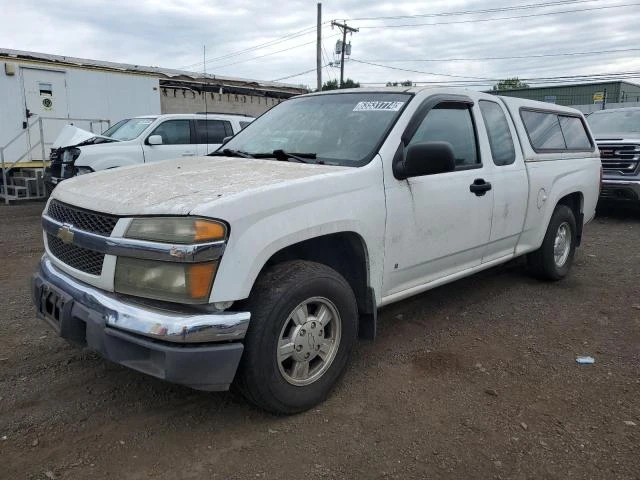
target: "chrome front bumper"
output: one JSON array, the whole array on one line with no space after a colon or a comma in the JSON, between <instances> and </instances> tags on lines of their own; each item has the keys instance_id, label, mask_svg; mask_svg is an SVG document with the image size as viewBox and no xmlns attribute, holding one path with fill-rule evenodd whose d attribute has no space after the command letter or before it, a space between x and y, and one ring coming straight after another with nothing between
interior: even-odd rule
<instances>
[{"instance_id":1,"label":"chrome front bumper","mask_svg":"<svg viewBox=\"0 0 640 480\"><path fill-rule=\"evenodd\" d=\"M110 360L141 372L172 382L203 390L225 390L233 380L243 351L242 341L247 330L250 317L249 312L233 312L203 313L192 310L178 311L153 307L132 302L128 299L102 291L78 281L54 267L48 257L44 255L32 280L32 293L38 317L47 322L62 337L73 343L93 350Z\"/></svg>"},{"instance_id":2,"label":"chrome front bumper","mask_svg":"<svg viewBox=\"0 0 640 480\"><path fill-rule=\"evenodd\" d=\"M40 283L63 292L73 300L103 319L106 326L154 339L174 343L201 343L243 340L251 317L248 312L231 312L207 313L181 312L157 308L131 302L78 281L55 268L46 255L42 259L36 276Z\"/></svg>"}]
</instances>

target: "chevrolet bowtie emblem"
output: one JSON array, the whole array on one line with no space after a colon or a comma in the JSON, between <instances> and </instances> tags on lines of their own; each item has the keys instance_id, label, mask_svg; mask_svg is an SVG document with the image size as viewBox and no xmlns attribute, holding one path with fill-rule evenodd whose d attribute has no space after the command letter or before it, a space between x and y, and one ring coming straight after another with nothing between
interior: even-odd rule
<instances>
[{"instance_id":1,"label":"chevrolet bowtie emblem","mask_svg":"<svg viewBox=\"0 0 640 480\"><path fill-rule=\"evenodd\" d=\"M65 244L69 244L73 243L74 235L71 225L65 224L61 227L60 227L58 231L56 236Z\"/></svg>"}]
</instances>

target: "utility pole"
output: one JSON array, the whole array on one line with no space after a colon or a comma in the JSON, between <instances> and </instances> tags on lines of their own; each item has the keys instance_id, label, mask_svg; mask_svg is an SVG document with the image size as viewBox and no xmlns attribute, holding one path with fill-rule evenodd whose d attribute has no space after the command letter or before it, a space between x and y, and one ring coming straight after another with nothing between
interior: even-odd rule
<instances>
[{"instance_id":1,"label":"utility pole","mask_svg":"<svg viewBox=\"0 0 640 480\"><path fill-rule=\"evenodd\" d=\"M317 5L317 68L317 91L322 91L322 65L321 50L322 32L321 34L322 23L321 19L322 15L322 4L319 2Z\"/></svg>"},{"instance_id":2,"label":"utility pole","mask_svg":"<svg viewBox=\"0 0 640 480\"><path fill-rule=\"evenodd\" d=\"M344 81L344 59L346 47L346 37L347 33L351 33L360 31L356 28L350 27L346 23L339 23L335 21L332 21L332 26L336 26L342 30L343 36L341 52L341 61L340 63L341 67L340 80L340 84L339 86L341 89Z\"/></svg>"}]
</instances>

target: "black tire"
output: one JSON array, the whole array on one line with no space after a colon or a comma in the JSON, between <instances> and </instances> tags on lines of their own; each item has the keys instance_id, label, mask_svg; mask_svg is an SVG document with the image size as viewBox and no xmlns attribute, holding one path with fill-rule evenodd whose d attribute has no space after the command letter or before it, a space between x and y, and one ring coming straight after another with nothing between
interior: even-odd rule
<instances>
[{"instance_id":1,"label":"black tire","mask_svg":"<svg viewBox=\"0 0 640 480\"><path fill-rule=\"evenodd\" d=\"M258 407L277 414L292 414L304 411L324 401L344 371L351 352L357 340L358 314L355 296L349 284L340 274L325 265L306 261L289 261L274 266L260 275L245 306L251 313L250 325L244 341L244 353L233 385L247 400ZM335 308L340 318L341 332L335 355L319 378L308 385L300 386L291 384L280 371L280 363L277 358L278 344L281 334L293 311L305 301L320 297L329 300Z\"/></svg>"},{"instance_id":2,"label":"black tire","mask_svg":"<svg viewBox=\"0 0 640 480\"><path fill-rule=\"evenodd\" d=\"M576 244L576 235L577 231L576 220L573 212L567 205L558 205L555 210L551 218L541 247L528 255L528 262L530 269L535 276L541 279L555 281L560 280L566 276L570 270L575 252ZM569 237L570 243L569 251L565 261L560 266L556 263L554 251L556 236L561 226L568 225L570 229L570 233Z\"/></svg>"}]
</instances>

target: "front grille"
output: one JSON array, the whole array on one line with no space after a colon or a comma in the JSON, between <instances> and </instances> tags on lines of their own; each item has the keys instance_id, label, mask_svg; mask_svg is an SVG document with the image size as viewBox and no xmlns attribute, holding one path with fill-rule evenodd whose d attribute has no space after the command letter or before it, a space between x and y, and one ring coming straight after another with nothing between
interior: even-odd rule
<instances>
[{"instance_id":1,"label":"front grille","mask_svg":"<svg viewBox=\"0 0 640 480\"><path fill-rule=\"evenodd\" d=\"M640 145L632 144L599 144L601 159L603 170L618 173L625 175L633 175L638 172L640 164Z\"/></svg>"},{"instance_id":2,"label":"front grille","mask_svg":"<svg viewBox=\"0 0 640 480\"><path fill-rule=\"evenodd\" d=\"M47 241L50 252L58 259L71 267L86 273L99 276L101 274L104 257L104 254L70 244L65 244L62 240L51 234L47 234Z\"/></svg>"},{"instance_id":3,"label":"front grille","mask_svg":"<svg viewBox=\"0 0 640 480\"><path fill-rule=\"evenodd\" d=\"M47 214L51 217L60 222L69 224L78 229L105 236L110 236L118 220L118 217L101 213L92 212L70 206L54 200L50 203Z\"/></svg>"}]
</instances>

